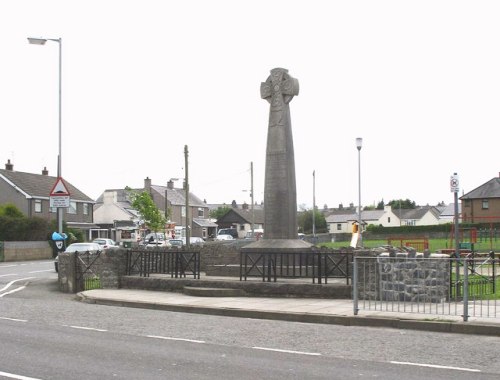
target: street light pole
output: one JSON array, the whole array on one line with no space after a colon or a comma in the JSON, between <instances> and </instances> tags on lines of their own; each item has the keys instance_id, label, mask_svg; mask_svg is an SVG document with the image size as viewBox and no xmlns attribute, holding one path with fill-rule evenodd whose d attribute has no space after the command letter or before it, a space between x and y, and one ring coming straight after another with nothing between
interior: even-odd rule
<instances>
[{"instance_id":1,"label":"street light pole","mask_svg":"<svg viewBox=\"0 0 500 380\"><path fill-rule=\"evenodd\" d=\"M189 250L190 245L191 231L191 226L189 216L189 191L188 168L188 147L186 144L184 148L185 160L185 200L186 206L185 204L186 209L185 213L186 219L186 246Z\"/></svg>"},{"instance_id":2,"label":"street light pole","mask_svg":"<svg viewBox=\"0 0 500 380\"><path fill-rule=\"evenodd\" d=\"M312 228L313 240L313 244L316 245L316 236L315 217L316 202L315 199L315 170L313 170L313 201L312 220Z\"/></svg>"},{"instance_id":3,"label":"street light pole","mask_svg":"<svg viewBox=\"0 0 500 380\"><path fill-rule=\"evenodd\" d=\"M356 137L356 145L358 152L358 242L357 246L362 247L363 245L362 234L361 213L361 172L360 157L360 153L362 146L362 138L358 137L357 139Z\"/></svg>"},{"instance_id":4,"label":"street light pole","mask_svg":"<svg viewBox=\"0 0 500 380\"><path fill-rule=\"evenodd\" d=\"M59 140L58 144L57 177L62 178L62 38L53 39L51 38L37 38L27 37L30 44L40 45L44 45L48 41L58 42L59 46L59 68L58 79L59 83L58 88L58 135ZM63 233L63 208L59 207L57 208L58 230L59 233Z\"/></svg>"}]
</instances>

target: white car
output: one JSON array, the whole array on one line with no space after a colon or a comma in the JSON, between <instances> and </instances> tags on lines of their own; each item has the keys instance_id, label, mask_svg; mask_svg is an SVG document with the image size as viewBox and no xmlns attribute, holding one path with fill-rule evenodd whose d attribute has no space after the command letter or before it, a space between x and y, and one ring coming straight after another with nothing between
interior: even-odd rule
<instances>
[{"instance_id":1,"label":"white car","mask_svg":"<svg viewBox=\"0 0 500 380\"><path fill-rule=\"evenodd\" d=\"M115 247L119 247L118 246L114 240L105 238L98 238L93 240L93 243L95 243L99 244L102 248L102 249L106 249Z\"/></svg>"},{"instance_id":2,"label":"white car","mask_svg":"<svg viewBox=\"0 0 500 380\"><path fill-rule=\"evenodd\" d=\"M219 234L221 235L217 235L217 238L216 236L215 240L222 241L230 240L234 240L234 239L231 235L223 234Z\"/></svg>"},{"instance_id":3,"label":"white car","mask_svg":"<svg viewBox=\"0 0 500 380\"><path fill-rule=\"evenodd\" d=\"M66 253L76 252L81 253L87 253L94 254L103 251L103 248L97 243L92 242L88 242L86 243L74 243L69 245L65 250ZM58 272L58 269L59 259L57 255L54 261L55 271Z\"/></svg>"}]
</instances>

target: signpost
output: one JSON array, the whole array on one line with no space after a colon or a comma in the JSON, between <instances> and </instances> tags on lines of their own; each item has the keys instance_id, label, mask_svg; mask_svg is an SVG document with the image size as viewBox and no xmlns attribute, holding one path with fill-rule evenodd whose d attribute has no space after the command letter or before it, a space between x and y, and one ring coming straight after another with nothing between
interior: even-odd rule
<instances>
[{"instance_id":1,"label":"signpost","mask_svg":"<svg viewBox=\"0 0 500 380\"><path fill-rule=\"evenodd\" d=\"M450 191L454 193L454 216L455 222L454 226L455 238L455 255L457 259L460 257L459 244L459 222L458 201L459 183L459 179L457 173L454 173L450 178Z\"/></svg>"}]
</instances>

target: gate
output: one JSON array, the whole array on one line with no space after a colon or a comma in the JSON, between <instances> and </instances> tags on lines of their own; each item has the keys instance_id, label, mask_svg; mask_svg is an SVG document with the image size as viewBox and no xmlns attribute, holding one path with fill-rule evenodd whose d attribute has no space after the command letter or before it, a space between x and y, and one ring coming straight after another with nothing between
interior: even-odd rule
<instances>
[{"instance_id":1,"label":"gate","mask_svg":"<svg viewBox=\"0 0 500 380\"><path fill-rule=\"evenodd\" d=\"M97 251L96 253L92 253L87 251L88 252L75 252L75 272L76 292L87 290L98 289L102 288L100 278L101 267L100 260L101 251Z\"/></svg>"}]
</instances>

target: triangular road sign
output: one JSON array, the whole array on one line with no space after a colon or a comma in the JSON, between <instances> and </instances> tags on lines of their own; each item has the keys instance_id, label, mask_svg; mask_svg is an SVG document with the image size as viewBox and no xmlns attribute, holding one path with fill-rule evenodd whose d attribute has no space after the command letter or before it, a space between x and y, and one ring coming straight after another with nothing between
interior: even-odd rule
<instances>
[{"instance_id":1,"label":"triangular road sign","mask_svg":"<svg viewBox=\"0 0 500 380\"><path fill-rule=\"evenodd\" d=\"M58 177L50 193L50 196L69 196L70 194L62 178L63 177Z\"/></svg>"}]
</instances>

